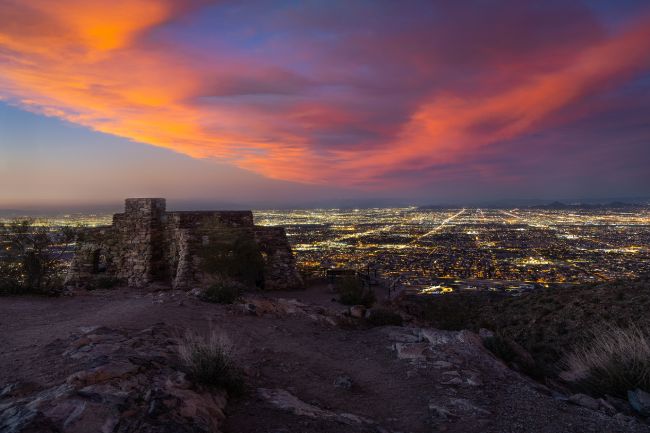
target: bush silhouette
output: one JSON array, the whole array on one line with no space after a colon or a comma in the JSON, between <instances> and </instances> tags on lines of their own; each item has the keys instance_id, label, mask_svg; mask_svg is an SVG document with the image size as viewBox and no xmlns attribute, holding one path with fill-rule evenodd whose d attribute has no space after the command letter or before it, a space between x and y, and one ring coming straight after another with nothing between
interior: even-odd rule
<instances>
[{"instance_id":1,"label":"bush silhouette","mask_svg":"<svg viewBox=\"0 0 650 433\"><path fill-rule=\"evenodd\" d=\"M233 284L229 284L225 282L219 282L210 286L201 294L200 298L205 301L210 302L224 304L231 304L235 302L240 295L239 289Z\"/></svg>"},{"instance_id":2,"label":"bush silhouette","mask_svg":"<svg viewBox=\"0 0 650 433\"><path fill-rule=\"evenodd\" d=\"M338 288L339 300L343 305L363 305L370 308L375 301L376 297L374 291L370 288L365 287L362 282L356 277L348 276L340 283Z\"/></svg>"}]
</instances>

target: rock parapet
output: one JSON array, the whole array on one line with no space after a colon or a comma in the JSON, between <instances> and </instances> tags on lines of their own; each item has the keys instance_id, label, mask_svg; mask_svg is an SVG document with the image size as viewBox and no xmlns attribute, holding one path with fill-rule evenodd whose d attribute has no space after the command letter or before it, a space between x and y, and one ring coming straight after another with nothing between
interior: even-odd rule
<instances>
[{"instance_id":1,"label":"rock parapet","mask_svg":"<svg viewBox=\"0 0 650 433\"><path fill-rule=\"evenodd\" d=\"M66 279L66 285L76 287L91 286L103 281L125 284L131 287L142 287L155 282L168 284L175 289L190 289L223 279L242 280L241 276L229 269L223 269L213 272L205 267L206 260L210 260L211 246L218 246L224 255L249 246L242 259L251 263L239 263L240 268L248 268L251 273L246 283L270 290L302 288L302 280L296 268L291 248L283 228L255 226L252 211L223 211L167 212L165 198L126 198L125 212L113 215L113 225L85 230L82 234Z\"/></svg>"}]
</instances>

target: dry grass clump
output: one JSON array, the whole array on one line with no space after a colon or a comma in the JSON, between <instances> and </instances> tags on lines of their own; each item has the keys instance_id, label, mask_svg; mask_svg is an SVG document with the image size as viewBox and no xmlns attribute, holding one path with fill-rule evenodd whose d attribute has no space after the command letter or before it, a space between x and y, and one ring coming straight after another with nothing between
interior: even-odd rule
<instances>
[{"instance_id":1,"label":"dry grass clump","mask_svg":"<svg viewBox=\"0 0 650 433\"><path fill-rule=\"evenodd\" d=\"M580 388L593 394L607 394L625 397L628 390L641 389L650 392L650 336L647 331L635 326L624 328L613 326L604 326L592 332L592 338L576 348L566 358L567 371L562 374L563 378Z\"/></svg>"},{"instance_id":2,"label":"dry grass clump","mask_svg":"<svg viewBox=\"0 0 650 433\"><path fill-rule=\"evenodd\" d=\"M182 339L178 347L178 353L187 371L189 378L196 383L209 387L224 389L232 395L239 395L243 393L244 387L243 377L233 358L233 346L227 337L222 333L212 331L206 338L188 331Z\"/></svg>"}]
</instances>

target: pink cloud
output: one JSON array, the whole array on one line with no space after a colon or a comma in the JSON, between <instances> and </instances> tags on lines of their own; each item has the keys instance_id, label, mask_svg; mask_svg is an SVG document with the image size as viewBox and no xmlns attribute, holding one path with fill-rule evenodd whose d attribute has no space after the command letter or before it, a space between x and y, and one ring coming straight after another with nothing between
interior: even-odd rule
<instances>
[{"instance_id":1,"label":"pink cloud","mask_svg":"<svg viewBox=\"0 0 650 433\"><path fill-rule=\"evenodd\" d=\"M574 26L583 32L568 40L534 32L540 21L551 28L555 15L538 16L523 6L503 15L491 10L489 20L452 8L445 15L475 27L476 37L487 38L479 43L448 23L432 28L416 16L409 32L398 26L381 34L385 21L370 23L368 29L337 23L327 17L311 16L313 27L301 28L293 19L295 40L287 45L271 38L265 47L275 47L274 55L244 55L229 49L186 51L182 42L151 36L170 22L183 30L179 17L196 15L203 3L133 1L112 3L110 7L79 0L58 1L32 0L0 4L0 98L24 109L56 117L100 131L200 158L218 158L271 178L310 183L378 186L386 175L398 171L426 172L428 168L456 163L492 144L528 135L557 120L554 114L578 101L650 68L650 19L645 17L609 36L582 9L568 8L557 33L566 37ZM510 31L494 32L495 27L520 31L522 40L513 39ZM309 31L329 31L327 37L309 35ZM403 176L404 183L414 183L413 176ZM340 38L332 44L330 34Z\"/></svg>"}]
</instances>

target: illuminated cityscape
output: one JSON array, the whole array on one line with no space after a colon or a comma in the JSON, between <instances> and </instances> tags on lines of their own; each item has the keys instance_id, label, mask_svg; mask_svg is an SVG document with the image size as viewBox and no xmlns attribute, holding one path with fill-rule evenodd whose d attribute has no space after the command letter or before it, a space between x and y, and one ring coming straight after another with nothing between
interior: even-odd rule
<instances>
[{"instance_id":1,"label":"illuminated cityscape","mask_svg":"<svg viewBox=\"0 0 650 433\"><path fill-rule=\"evenodd\" d=\"M378 272L385 284L398 289L410 289L425 293L442 293L462 289L520 291L543 286L607 281L632 278L650 271L650 210L646 207L618 209L574 210L507 209L424 209L409 207L403 208L285 210L255 210L256 223L262 225L277 225L285 228L301 271L307 275L322 277L329 269L346 269L365 271L369 266ZM70 214L34 220L37 225L50 225L54 229L63 225L84 226L110 225L112 218L110 214Z\"/></svg>"},{"instance_id":2,"label":"illuminated cityscape","mask_svg":"<svg viewBox=\"0 0 650 433\"><path fill-rule=\"evenodd\" d=\"M413 208L334 210L256 211L258 224L281 225L285 227L303 272L319 275L331 268L349 268L362 270L369 265L377 268L381 276L391 285L435 293L461 289L523 290L546 285L594 282L633 277L650 270L650 211L646 208L618 210L604 209L595 210L469 209L424 210Z\"/></svg>"}]
</instances>

